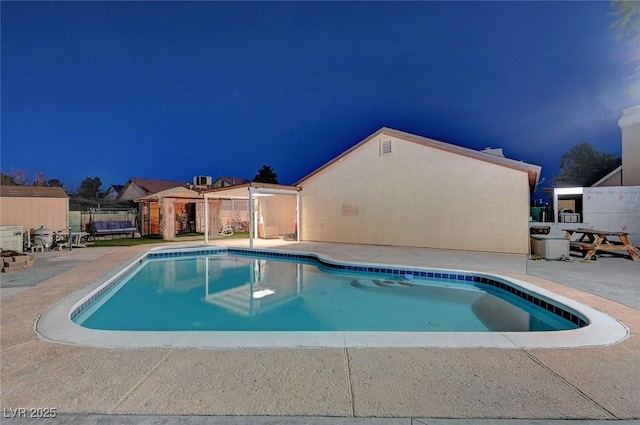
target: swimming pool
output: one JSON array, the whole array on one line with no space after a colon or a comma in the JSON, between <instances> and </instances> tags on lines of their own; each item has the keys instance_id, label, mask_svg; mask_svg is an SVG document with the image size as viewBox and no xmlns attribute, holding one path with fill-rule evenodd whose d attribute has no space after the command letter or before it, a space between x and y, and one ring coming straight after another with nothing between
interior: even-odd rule
<instances>
[{"instance_id":1,"label":"swimming pool","mask_svg":"<svg viewBox=\"0 0 640 425\"><path fill-rule=\"evenodd\" d=\"M263 252L258 257L254 252L232 249L204 254L180 252L174 257L161 257L151 254L124 278L116 282L93 301L81 306L72 313L72 320L81 326L93 329L136 331L355 331L384 332L483 332L506 331L552 331L574 329L587 325L586 319L570 309L521 290L505 281L459 272L392 269L356 265L346 270L308 255Z\"/></svg>"},{"instance_id":2,"label":"swimming pool","mask_svg":"<svg viewBox=\"0 0 640 425\"><path fill-rule=\"evenodd\" d=\"M56 310L68 308L70 301L76 300L66 312L68 323L53 333L69 342L92 345L125 346L199 346L203 347L260 346L495 346L503 347L532 346L531 336L554 335L543 342L535 341L534 346L555 346L559 344L558 336L573 335L574 344L584 345L584 336L594 330L619 339L626 336L626 330L618 322L586 307L523 282L501 276L466 271L442 270L340 262L316 254L219 247L192 247L177 249L153 249L106 281L64 302Z\"/></svg>"}]
</instances>

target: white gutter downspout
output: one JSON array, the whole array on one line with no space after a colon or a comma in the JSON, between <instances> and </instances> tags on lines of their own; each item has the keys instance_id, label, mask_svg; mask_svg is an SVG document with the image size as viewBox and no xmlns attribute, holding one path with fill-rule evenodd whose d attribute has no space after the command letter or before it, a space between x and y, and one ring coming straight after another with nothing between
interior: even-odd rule
<instances>
[{"instance_id":1,"label":"white gutter downspout","mask_svg":"<svg viewBox=\"0 0 640 425\"><path fill-rule=\"evenodd\" d=\"M253 248L254 241L253 243L254 234L254 205L253 198L254 188L250 186L249 189L249 248Z\"/></svg>"}]
</instances>

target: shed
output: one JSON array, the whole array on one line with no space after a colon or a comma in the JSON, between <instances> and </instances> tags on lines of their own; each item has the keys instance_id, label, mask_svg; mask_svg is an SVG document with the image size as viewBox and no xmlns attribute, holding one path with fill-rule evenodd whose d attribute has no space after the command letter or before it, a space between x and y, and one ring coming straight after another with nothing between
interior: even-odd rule
<instances>
[{"instance_id":1,"label":"shed","mask_svg":"<svg viewBox=\"0 0 640 425\"><path fill-rule=\"evenodd\" d=\"M311 241L436 248L526 254L529 249L529 219L530 193L535 189L542 167L387 128L383 128L298 181L296 185L302 188L300 232L302 240Z\"/></svg>"},{"instance_id":2,"label":"shed","mask_svg":"<svg viewBox=\"0 0 640 425\"><path fill-rule=\"evenodd\" d=\"M203 197L199 192L183 187L175 187L134 200L139 204L141 235L160 235L163 239L172 240L179 232L202 232L204 224L204 202Z\"/></svg>"},{"instance_id":3,"label":"shed","mask_svg":"<svg viewBox=\"0 0 640 425\"><path fill-rule=\"evenodd\" d=\"M63 230L69 226L69 197L62 187L18 186L2 186L0 188L0 226L22 226L24 232L44 226L54 231Z\"/></svg>"}]
</instances>

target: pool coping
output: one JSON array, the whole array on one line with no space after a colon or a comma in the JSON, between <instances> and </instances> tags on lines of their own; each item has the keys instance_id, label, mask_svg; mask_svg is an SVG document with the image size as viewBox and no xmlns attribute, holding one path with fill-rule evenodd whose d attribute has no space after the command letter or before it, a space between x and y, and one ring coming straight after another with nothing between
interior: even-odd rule
<instances>
[{"instance_id":1,"label":"pool coping","mask_svg":"<svg viewBox=\"0 0 640 425\"><path fill-rule=\"evenodd\" d=\"M436 269L448 273L473 273L505 280L572 309L587 319L589 325L575 330L538 332L418 332L290 331L274 332L196 331L107 331L84 328L71 321L70 312L84 302L99 288L136 266L150 253L184 250L194 251L236 249L228 246L192 245L153 248L138 256L122 269L113 269L84 288L69 295L42 313L35 322L34 329L39 338L58 343L92 347L135 348L169 347L180 348L209 348L213 349L302 347L341 348L361 347L392 348L428 347L433 348L499 348L510 349L533 348L569 348L613 345L629 337L629 331L622 323L599 311L571 299L547 290L524 280L493 273L453 269ZM297 251L294 256L311 255L323 261L343 266L363 267L374 266L381 268L402 269L399 265L374 264L361 262L353 263L335 259L320 253ZM242 251L280 253L289 256L291 252L277 249L243 248ZM416 270L430 270L424 267L409 267Z\"/></svg>"}]
</instances>

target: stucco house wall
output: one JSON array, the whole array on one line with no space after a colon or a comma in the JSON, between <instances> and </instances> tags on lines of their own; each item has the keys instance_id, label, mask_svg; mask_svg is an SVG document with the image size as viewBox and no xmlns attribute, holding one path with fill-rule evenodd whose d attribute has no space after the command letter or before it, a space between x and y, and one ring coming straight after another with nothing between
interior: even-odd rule
<instances>
[{"instance_id":1,"label":"stucco house wall","mask_svg":"<svg viewBox=\"0 0 640 425\"><path fill-rule=\"evenodd\" d=\"M36 229L43 225L47 228L56 231L63 230L69 226L69 198L62 188L54 187L2 186L0 193L0 225L14 225L23 227L23 232L27 232L32 229Z\"/></svg>"},{"instance_id":2,"label":"stucco house wall","mask_svg":"<svg viewBox=\"0 0 640 425\"><path fill-rule=\"evenodd\" d=\"M147 191L136 185L126 185L122 192L118 196L118 200L125 201L134 200L142 197L148 195Z\"/></svg>"},{"instance_id":3,"label":"stucco house wall","mask_svg":"<svg viewBox=\"0 0 640 425\"><path fill-rule=\"evenodd\" d=\"M301 239L309 241L317 241L438 248L525 254L529 251L529 197L531 181L527 172L470 157L444 149L427 146L397 136L400 132L381 131L349 152L298 182L301 187ZM392 155L381 156L381 145L382 141L391 141Z\"/></svg>"}]
</instances>

